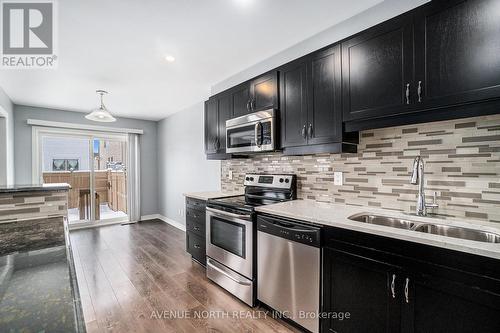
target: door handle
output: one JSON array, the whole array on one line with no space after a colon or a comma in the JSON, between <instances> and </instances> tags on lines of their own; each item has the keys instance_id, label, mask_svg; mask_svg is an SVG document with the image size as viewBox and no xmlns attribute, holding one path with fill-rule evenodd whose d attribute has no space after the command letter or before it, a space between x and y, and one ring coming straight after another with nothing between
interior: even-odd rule
<instances>
[{"instance_id":1,"label":"door handle","mask_svg":"<svg viewBox=\"0 0 500 333\"><path fill-rule=\"evenodd\" d=\"M410 83L407 83L406 86L406 90L405 94L406 98L406 104L409 105L410 103Z\"/></svg>"},{"instance_id":2,"label":"door handle","mask_svg":"<svg viewBox=\"0 0 500 333\"><path fill-rule=\"evenodd\" d=\"M224 211L221 211L208 207L205 210L223 218L225 217L229 217L241 219L245 219L250 220L252 217L252 215L237 214Z\"/></svg>"},{"instance_id":3,"label":"door handle","mask_svg":"<svg viewBox=\"0 0 500 333\"><path fill-rule=\"evenodd\" d=\"M227 273L222 269L218 267L209 259L207 261L207 266L212 269L223 275L233 281L241 285L248 286L252 285L251 284L251 283L244 281L239 280L235 278Z\"/></svg>"},{"instance_id":4,"label":"door handle","mask_svg":"<svg viewBox=\"0 0 500 333\"><path fill-rule=\"evenodd\" d=\"M247 111L249 111L250 113L251 109L250 104L250 100L248 100L246 105Z\"/></svg>"},{"instance_id":5,"label":"door handle","mask_svg":"<svg viewBox=\"0 0 500 333\"><path fill-rule=\"evenodd\" d=\"M406 278L405 286L404 291L405 296L405 300L408 305L409 302L409 283L410 279L408 278Z\"/></svg>"},{"instance_id":6,"label":"door handle","mask_svg":"<svg viewBox=\"0 0 500 333\"><path fill-rule=\"evenodd\" d=\"M313 132L313 128L312 124L309 124L308 133L309 138L312 138Z\"/></svg>"},{"instance_id":7,"label":"door handle","mask_svg":"<svg viewBox=\"0 0 500 333\"><path fill-rule=\"evenodd\" d=\"M393 274L392 276L391 287L390 285L392 296L392 298L396 298L395 288L395 284L396 274Z\"/></svg>"},{"instance_id":8,"label":"door handle","mask_svg":"<svg viewBox=\"0 0 500 333\"><path fill-rule=\"evenodd\" d=\"M418 81L417 93L418 97L418 102L421 103L422 101L422 81Z\"/></svg>"},{"instance_id":9,"label":"door handle","mask_svg":"<svg viewBox=\"0 0 500 333\"><path fill-rule=\"evenodd\" d=\"M306 125L303 125L303 127L301 133L303 138L306 139Z\"/></svg>"},{"instance_id":10,"label":"door handle","mask_svg":"<svg viewBox=\"0 0 500 333\"><path fill-rule=\"evenodd\" d=\"M259 147L261 146L260 141L261 135L262 137L261 131L262 133L262 124L259 122L258 121L255 125L255 138L256 146Z\"/></svg>"}]
</instances>

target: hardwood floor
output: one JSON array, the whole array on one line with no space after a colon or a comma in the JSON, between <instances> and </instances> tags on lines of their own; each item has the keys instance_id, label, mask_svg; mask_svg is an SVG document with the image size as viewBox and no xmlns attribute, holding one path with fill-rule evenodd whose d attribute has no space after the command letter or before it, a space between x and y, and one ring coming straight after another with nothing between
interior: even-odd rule
<instances>
[{"instance_id":1,"label":"hardwood floor","mask_svg":"<svg viewBox=\"0 0 500 333\"><path fill-rule=\"evenodd\" d=\"M85 321L88 333L97 332L298 332L295 328L278 319L273 318L264 308L259 307L252 309L206 278L204 268L191 260L190 256L185 251L185 233L159 220L152 220L130 225L117 225L91 229L76 230L70 233Z\"/></svg>"}]
</instances>

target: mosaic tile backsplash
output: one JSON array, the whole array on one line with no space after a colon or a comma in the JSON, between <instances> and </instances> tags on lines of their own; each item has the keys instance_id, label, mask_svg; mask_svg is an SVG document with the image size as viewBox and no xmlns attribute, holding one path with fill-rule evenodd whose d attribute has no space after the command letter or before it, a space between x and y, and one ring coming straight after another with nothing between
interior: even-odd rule
<instances>
[{"instance_id":1,"label":"mosaic tile backsplash","mask_svg":"<svg viewBox=\"0 0 500 333\"><path fill-rule=\"evenodd\" d=\"M290 173L298 175L298 198L326 202L413 212L415 209L418 187L410 184L410 175L414 158L418 155L423 156L425 163L425 183L427 202L432 201L433 193L437 191L437 201L439 208L430 211L446 217L456 217L478 222L485 221L500 223L500 115L496 115L388 128L360 132L360 141L357 154L324 154L300 156L285 156L280 153L256 155L251 158L222 161L221 186L223 191L241 190L245 173ZM340 186L333 185L333 171L344 171L344 184ZM229 171L233 171L233 179L228 179Z\"/></svg>"}]
</instances>

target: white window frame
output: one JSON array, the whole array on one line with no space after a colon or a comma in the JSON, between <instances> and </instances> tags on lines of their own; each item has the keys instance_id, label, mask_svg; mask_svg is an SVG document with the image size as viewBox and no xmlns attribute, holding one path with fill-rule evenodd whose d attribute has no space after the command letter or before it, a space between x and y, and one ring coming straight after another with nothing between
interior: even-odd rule
<instances>
[{"instance_id":1,"label":"white window frame","mask_svg":"<svg viewBox=\"0 0 500 333\"><path fill-rule=\"evenodd\" d=\"M100 131L86 130L82 130L67 128L46 127L34 126L32 128L32 183L35 184L43 183L42 172L43 159L42 152L42 142L41 138L47 136L60 137L83 138L91 140L89 147L89 156L93 157L93 146L92 142L93 138L106 139L125 142L129 145L128 134L124 133L113 133ZM89 227L128 222L130 221L129 211L126 218L117 218L95 221L95 213L94 200L91 200L91 206L90 208L91 216L90 220L79 221L69 224L70 230ZM92 194L94 191L94 177L90 177L90 187ZM90 173L94 174L94 165L91 159L90 164ZM133 182L133 174L128 177ZM128 191L128 197L132 194ZM127 183L127 188L130 186Z\"/></svg>"}]
</instances>

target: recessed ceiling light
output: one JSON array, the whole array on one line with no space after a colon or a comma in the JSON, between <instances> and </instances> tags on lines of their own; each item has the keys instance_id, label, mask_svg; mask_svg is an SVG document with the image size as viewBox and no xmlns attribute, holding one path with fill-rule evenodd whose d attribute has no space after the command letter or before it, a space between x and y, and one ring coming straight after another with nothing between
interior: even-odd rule
<instances>
[{"instance_id":1,"label":"recessed ceiling light","mask_svg":"<svg viewBox=\"0 0 500 333\"><path fill-rule=\"evenodd\" d=\"M172 55L167 55L166 57L165 55L165 60L168 62L173 62L175 61L175 57L171 56Z\"/></svg>"}]
</instances>

